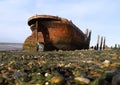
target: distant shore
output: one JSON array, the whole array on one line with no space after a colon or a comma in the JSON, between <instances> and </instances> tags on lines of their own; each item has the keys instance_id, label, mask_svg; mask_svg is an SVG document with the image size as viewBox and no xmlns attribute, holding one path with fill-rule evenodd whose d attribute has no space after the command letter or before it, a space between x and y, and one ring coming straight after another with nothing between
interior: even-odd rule
<instances>
[{"instance_id":1,"label":"distant shore","mask_svg":"<svg viewBox=\"0 0 120 85\"><path fill-rule=\"evenodd\" d=\"M1 41L0 46L0 51L4 51L15 50L22 50L22 47L23 43L2 43Z\"/></svg>"}]
</instances>

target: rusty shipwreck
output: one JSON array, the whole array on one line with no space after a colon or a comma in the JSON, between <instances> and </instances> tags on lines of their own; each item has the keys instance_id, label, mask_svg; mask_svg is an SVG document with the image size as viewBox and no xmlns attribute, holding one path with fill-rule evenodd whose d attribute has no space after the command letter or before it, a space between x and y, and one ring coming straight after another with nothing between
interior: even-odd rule
<instances>
[{"instance_id":1,"label":"rusty shipwreck","mask_svg":"<svg viewBox=\"0 0 120 85\"><path fill-rule=\"evenodd\" d=\"M38 42L44 46L44 51L59 50L72 50L87 49L89 48L91 33L92 32L88 30L87 28L86 33L84 33L76 26L70 21L64 18L58 17L59 16L43 15L37 15L30 17L28 20L28 26L29 24L31 31L32 29L32 34L26 39L23 45L23 49L26 50L36 51L36 43Z\"/></svg>"}]
</instances>

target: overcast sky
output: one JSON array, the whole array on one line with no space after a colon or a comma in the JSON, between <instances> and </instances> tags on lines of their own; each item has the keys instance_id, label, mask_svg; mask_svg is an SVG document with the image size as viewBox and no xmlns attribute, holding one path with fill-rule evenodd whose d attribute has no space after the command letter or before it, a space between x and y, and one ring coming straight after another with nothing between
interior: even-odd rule
<instances>
[{"instance_id":1,"label":"overcast sky","mask_svg":"<svg viewBox=\"0 0 120 85\"><path fill-rule=\"evenodd\" d=\"M23 43L26 38L30 35L31 35L31 29L30 31L28 24L27 26L27 21L29 17L38 14L46 14L58 16L66 18L69 20L73 20L71 21L84 32L85 32L86 28L88 28L92 30L92 34L91 45L95 45L97 40L97 37L98 35L105 36L107 40L106 44L110 46L116 44L120 44L120 0L0 0L0 42L18 42Z\"/></svg>"}]
</instances>

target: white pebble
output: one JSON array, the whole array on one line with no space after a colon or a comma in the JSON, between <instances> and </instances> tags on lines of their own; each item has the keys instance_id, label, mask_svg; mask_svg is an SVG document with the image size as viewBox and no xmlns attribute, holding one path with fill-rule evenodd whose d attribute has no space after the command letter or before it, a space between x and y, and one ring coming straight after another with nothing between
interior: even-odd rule
<instances>
[{"instance_id":1,"label":"white pebble","mask_svg":"<svg viewBox=\"0 0 120 85\"><path fill-rule=\"evenodd\" d=\"M50 73L45 73L45 77L47 77L49 74Z\"/></svg>"},{"instance_id":2,"label":"white pebble","mask_svg":"<svg viewBox=\"0 0 120 85\"><path fill-rule=\"evenodd\" d=\"M45 82L45 85L49 85L49 82Z\"/></svg>"},{"instance_id":3,"label":"white pebble","mask_svg":"<svg viewBox=\"0 0 120 85\"><path fill-rule=\"evenodd\" d=\"M102 63L106 64L110 64L110 61L108 60L106 60Z\"/></svg>"},{"instance_id":4,"label":"white pebble","mask_svg":"<svg viewBox=\"0 0 120 85\"><path fill-rule=\"evenodd\" d=\"M81 77L77 77L74 79L85 84L89 84L90 82L90 80L86 78Z\"/></svg>"}]
</instances>

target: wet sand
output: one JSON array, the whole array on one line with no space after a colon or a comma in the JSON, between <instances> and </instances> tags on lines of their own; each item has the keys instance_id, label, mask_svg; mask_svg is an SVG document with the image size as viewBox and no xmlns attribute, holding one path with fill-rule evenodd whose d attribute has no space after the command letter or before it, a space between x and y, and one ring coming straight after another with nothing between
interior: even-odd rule
<instances>
[{"instance_id":1,"label":"wet sand","mask_svg":"<svg viewBox=\"0 0 120 85\"><path fill-rule=\"evenodd\" d=\"M0 43L0 51L4 51L15 50L22 50L22 43Z\"/></svg>"}]
</instances>

